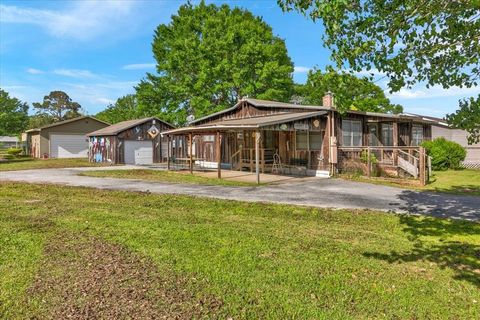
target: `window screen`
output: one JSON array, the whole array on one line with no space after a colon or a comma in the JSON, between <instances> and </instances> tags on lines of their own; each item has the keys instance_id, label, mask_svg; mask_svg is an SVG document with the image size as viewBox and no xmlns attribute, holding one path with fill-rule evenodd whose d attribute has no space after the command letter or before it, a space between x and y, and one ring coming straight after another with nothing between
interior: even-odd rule
<instances>
[{"instance_id":1,"label":"window screen","mask_svg":"<svg viewBox=\"0 0 480 320\"><path fill-rule=\"evenodd\" d=\"M391 124L382 124L382 142L384 146L393 146L393 125Z\"/></svg>"},{"instance_id":2,"label":"window screen","mask_svg":"<svg viewBox=\"0 0 480 320\"><path fill-rule=\"evenodd\" d=\"M413 125L412 130L412 146L418 146L422 143L424 139L423 132L423 126L419 125Z\"/></svg>"},{"instance_id":3,"label":"window screen","mask_svg":"<svg viewBox=\"0 0 480 320\"><path fill-rule=\"evenodd\" d=\"M321 132L309 132L309 144L310 150L321 150L322 146L322 136Z\"/></svg>"},{"instance_id":4,"label":"window screen","mask_svg":"<svg viewBox=\"0 0 480 320\"><path fill-rule=\"evenodd\" d=\"M296 143L297 149L301 150L305 150L308 149L308 144L307 142L308 140L306 131L296 131Z\"/></svg>"},{"instance_id":5,"label":"window screen","mask_svg":"<svg viewBox=\"0 0 480 320\"><path fill-rule=\"evenodd\" d=\"M362 122L359 120L342 120L342 146L362 146Z\"/></svg>"}]
</instances>

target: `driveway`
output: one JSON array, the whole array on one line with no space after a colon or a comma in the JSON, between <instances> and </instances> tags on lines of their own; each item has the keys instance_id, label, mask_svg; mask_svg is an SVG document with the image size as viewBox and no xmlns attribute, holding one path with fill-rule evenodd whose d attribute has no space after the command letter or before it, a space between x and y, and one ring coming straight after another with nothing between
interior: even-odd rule
<instances>
[{"instance_id":1,"label":"driveway","mask_svg":"<svg viewBox=\"0 0 480 320\"><path fill-rule=\"evenodd\" d=\"M480 221L480 196L463 196L429 192L420 192L385 186L335 179L310 179L285 184L255 187L232 187L166 183L128 179L104 178L77 176L80 172L88 170L105 170L105 168L67 168L65 169L44 169L0 172L0 180L35 183L48 183L104 189L128 191L147 192L162 194L180 194L232 200L280 203L328 208L371 209L401 213L425 214L438 217L461 219L476 221ZM125 166L121 168L128 169L132 167ZM120 167L112 167L117 171Z\"/></svg>"}]
</instances>

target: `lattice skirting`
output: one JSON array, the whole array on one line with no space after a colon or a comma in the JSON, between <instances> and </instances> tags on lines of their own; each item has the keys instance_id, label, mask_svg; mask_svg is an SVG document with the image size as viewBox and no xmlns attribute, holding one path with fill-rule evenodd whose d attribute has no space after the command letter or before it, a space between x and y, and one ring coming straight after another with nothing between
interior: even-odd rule
<instances>
[{"instance_id":1,"label":"lattice skirting","mask_svg":"<svg viewBox=\"0 0 480 320\"><path fill-rule=\"evenodd\" d=\"M465 161L461 164L463 168L472 169L480 169L480 161Z\"/></svg>"}]
</instances>

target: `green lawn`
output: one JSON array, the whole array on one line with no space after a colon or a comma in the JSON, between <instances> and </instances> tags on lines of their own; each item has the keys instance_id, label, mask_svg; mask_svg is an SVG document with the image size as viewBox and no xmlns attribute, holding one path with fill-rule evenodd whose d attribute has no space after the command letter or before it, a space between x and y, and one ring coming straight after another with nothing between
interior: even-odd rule
<instances>
[{"instance_id":1,"label":"green lawn","mask_svg":"<svg viewBox=\"0 0 480 320\"><path fill-rule=\"evenodd\" d=\"M0 160L0 171L17 170L40 169L56 168L79 167L106 166L104 164L92 163L88 161L88 159L81 158L61 159L37 159L26 157L22 157L10 160L5 162Z\"/></svg>"},{"instance_id":2,"label":"green lawn","mask_svg":"<svg viewBox=\"0 0 480 320\"><path fill-rule=\"evenodd\" d=\"M425 186L420 186L418 180L410 179L396 179L376 177L369 178L362 176L341 175L340 177L347 179L378 184L400 187L410 189L443 192L465 195L480 195L480 170L466 169L458 170L437 171L433 172L430 182Z\"/></svg>"},{"instance_id":3,"label":"green lawn","mask_svg":"<svg viewBox=\"0 0 480 320\"><path fill-rule=\"evenodd\" d=\"M94 177L102 177L121 178L136 179L154 181L174 183L201 184L206 185L240 186L259 186L256 183L236 181L200 176L193 174L161 170L139 169L135 169L131 170L99 170L83 172L79 175Z\"/></svg>"},{"instance_id":4,"label":"green lawn","mask_svg":"<svg viewBox=\"0 0 480 320\"><path fill-rule=\"evenodd\" d=\"M331 210L268 204L248 203L180 196L120 192L60 186L0 183L0 314L7 318L65 318L72 314L101 318L121 318L125 314L141 317L191 318L200 317L271 319L293 318L334 319L397 318L402 319L480 319L480 224L467 222L405 216L368 211Z\"/></svg>"}]
</instances>

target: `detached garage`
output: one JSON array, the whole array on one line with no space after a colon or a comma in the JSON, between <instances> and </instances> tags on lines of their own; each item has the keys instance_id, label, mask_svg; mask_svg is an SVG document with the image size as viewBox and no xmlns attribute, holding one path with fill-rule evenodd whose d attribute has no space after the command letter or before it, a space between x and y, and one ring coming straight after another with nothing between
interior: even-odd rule
<instances>
[{"instance_id":1,"label":"detached garage","mask_svg":"<svg viewBox=\"0 0 480 320\"><path fill-rule=\"evenodd\" d=\"M26 140L28 153L32 156L38 158L88 158L88 142L87 133L109 126L110 124L89 116L83 116L72 119L55 123L50 125L39 128L26 131Z\"/></svg>"},{"instance_id":2,"label":"detached garage","mask_svg":"<svg viewBox=\"0 0 480 320\"><path fill-rule=\"evenodd\" d=\"M96 131L88 134L89 140L89 160L92 162L104 162L114 164L123 164L146 165L166 161L168 152L166 137L162 137L161 132L170 130L174 128L171 124L154 117L124 121Z\"/></svg>"}]
</instances>

